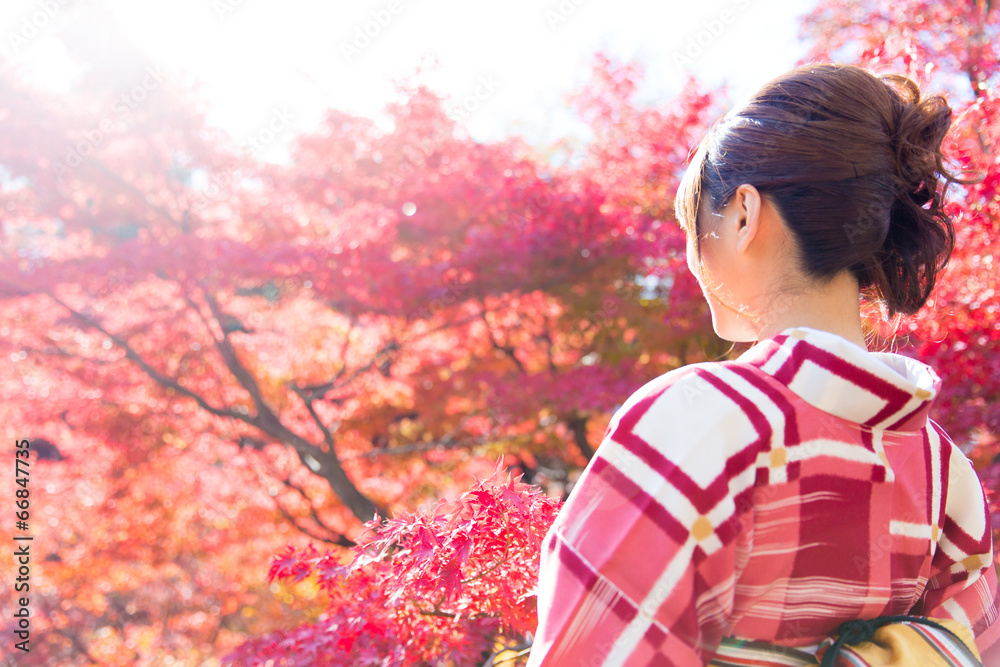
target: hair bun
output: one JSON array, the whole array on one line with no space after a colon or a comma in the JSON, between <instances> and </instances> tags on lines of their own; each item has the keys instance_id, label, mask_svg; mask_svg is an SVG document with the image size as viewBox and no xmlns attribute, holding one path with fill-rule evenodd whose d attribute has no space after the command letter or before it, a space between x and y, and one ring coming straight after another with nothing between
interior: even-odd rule
<instances>
[{"instance_id":1,"label":"hair bun","mask_svg":"<svg viewBox=\"0 0 1000 667\"><path fill-rule=\"evenodd\" d=\"M952 111L946 99L939 95L922 98L916 84L907 77L888 74L879 77L891 90L891 118L887 118L887 132L895 163L894 186L897 196L890 209L888 230L885 240L875 255L873 282L892 312L914 313L925 303L931 292L936 274L947 262L954 247L954 232L950 217L944 209L947 186L958 179L945 169L941 146L951 126Z\"/></svg>"},{"instance_id":2,"label":"hair bun","mask_svg":"<svg viewBox=\"0 0 1000 667\"><path fill-rule=\"evenodd\" d=\"M939 174L949 181L956 179L944 169L941 146L951 126L952 110L944 97L937 95L921 99L919 89L912 80L898 75L884 75L880 77L895 94L894 114L888 131L890 142L896 157L897 175L901 193L915 198L921 206L932 200L933 185L938 183Z\"/></svg>"}]
</instances>

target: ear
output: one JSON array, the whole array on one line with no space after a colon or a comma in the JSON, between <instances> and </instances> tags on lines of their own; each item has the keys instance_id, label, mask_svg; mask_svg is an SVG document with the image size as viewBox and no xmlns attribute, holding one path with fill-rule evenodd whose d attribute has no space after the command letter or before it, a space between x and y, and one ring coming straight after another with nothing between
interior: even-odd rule
<instances>
[{"instance_id":1,"label":"ear","mask_svg":"<svg viewBox=\"0 0 1000 667\"><path fill-rule=\"evenodd\" d=\"M752 242L756 237L760 228L761 220L761 208L762 202L760 193L754 186L747 184L742 184L737 189L734 195L734 201L736 205L737 220L739 225L736 234L736 248L738 253L746 253L749 249Z\"/></svg>"}]
</instances>

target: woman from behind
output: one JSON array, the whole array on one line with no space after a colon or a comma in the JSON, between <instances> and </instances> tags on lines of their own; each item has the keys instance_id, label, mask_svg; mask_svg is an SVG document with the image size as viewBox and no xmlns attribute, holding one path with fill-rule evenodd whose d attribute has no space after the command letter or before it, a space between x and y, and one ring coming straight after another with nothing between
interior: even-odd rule
<instances>
[{"instance_id":1,"label":"woman from behind","mask_svg":"<svg viewBox=\"0 0 1000 667\"><path fill-rule=\"evenodd\" d=\"M957 178L945 169L940 145L951 124L951 110L942 96L923 97L911 80L838 65L807 65L777 78L712 126L693 158L676 197L675 213L688 238L688 263L710 306L715 331L722 339L755 344L734 361L695 363L666 373L635 391L614 415L601 443L543 542L538 597L539 623L528 666L595 665L813 664L843 622L909 613L949 621L985 654L1000 628L988 506L972 465L929 414L942 382L932 367L900 354L869 351L860 315L862 297L880 304L888 316L915 313L924 305L954 246L955 233L944 205L945 189ZM753 652L783 647L778 663L753 662Z\"/></svg>"}]
</instances>

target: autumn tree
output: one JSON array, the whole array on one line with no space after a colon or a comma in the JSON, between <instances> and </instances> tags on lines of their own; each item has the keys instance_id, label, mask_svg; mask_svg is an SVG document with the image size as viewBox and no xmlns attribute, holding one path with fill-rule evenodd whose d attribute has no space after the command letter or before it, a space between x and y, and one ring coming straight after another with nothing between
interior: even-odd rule
<instances>
[{"instance_id":1,"label":"autumn tree","mask_svg":"<svg viewBox=\"0 0 1000 667\"><path fill-rule=\"evenodd\" d=\"M804 19L803 32L814 40L810 60L851 60L879 71L896 71L912 76L926 89L949 92L956 111L956 123L947 148L953 170L979 181L952 193L951 208L958 232L958 247L927 308L914 317L885 321L875 303L866 305L866 324L876 340L927 361L945 375L945 385L934 415L975 459L996 515L1000 516L996 487L1000 474L996 462L998 369L996 272L998 183L997 152L999 124L995 121L997 74L997 14L987 2L948 9L923 3L903 3L888 10L881 3L823 4ZM593 84L576 97L582 115L591 122L596 135L578 172L600 185L605 198L601 211L630 211L661 221L671 218L670 203L686 150L704 129L705 117L716 112L712 96L695 94L693 82L678 100L661 108L639 108L632 99L643 74L639 66L616 64L599 57ZM338 619L327 626L304 626L250 643L231 657L234 665L253 665L267 659L283 665L308 664L290 647L323 646L314 658L330 665L365 664L367 654L395 664L452 664L448 649L412 653L419 642L409 623L419 603L375 604L364 613L349 602L353 595L343 593L330 604L329 613ZM670 304L669 316L697 315L697 299L680 297L697 288L678 264L683 257L678 238L656 223L642 239L650 244L642 256L658 297ZM696 319L673 318L670 326L636 313L627 335L639 337L643 349L673 350L683 364L685 344L697 339ZM272 575L306 578L327 561L311 551L289 552L274 561ZM356 595L361 585L353 569L336 568L315 573L320 585L344 587ZM353 636L351 623L373 615L386 625L365 635L366 655L342 643ZM465 629L451 644L458 651L470 641L481 649L490 647L480 631L455 623L447 624L449 630ZM396 572L419 566L423 557L414 557L405 538L400 551L384 562ZM415 515L403 524L412 536L429 515ZM364 561L383 551L360 551L353 564ZM411 586L414 593L423 589L434 581L430 576ZM443 630L430 622L420 625L424 632L439 633Z\"/></svg>"},{"instance_id":2,"label":"autumn tree","mask_svg":"<svg viewBox=\"0 0 1000 667\"><path fill-rule=\"evenodd\" d=\"M554 167L521 140L475 143L445 115L441 98L420 86L404 87L387 112L392 128L332 110L316 130L293 138L288 164L268 164L207 124L189 81L167 77L114 36L84 25L68 46L86 67L69 96L35 90L11 67L0 78L3 236L0 240L3 353L12 360L4 374L6 429L54 455L37 464L45 482L34 487L34 530L47 538L36 573L35 634L41 663L160 664L164 656L194 663L243 637L316 617L316 606L265 580L268 555L308 540L343 550L355 545L362 523L463 493L500 457L557 498L591 455L616 404L642 383L670 368L714 354L709 322L692 289L671 291L670 278L650 286L651 259L683 248L662 207L643 207L607 187L592 171ZM708 99L691 91L654 122L669 139L675 122L703 122ZM593 95L613 100L617 94L598 80Z\"/></svg>"}]
</instances>

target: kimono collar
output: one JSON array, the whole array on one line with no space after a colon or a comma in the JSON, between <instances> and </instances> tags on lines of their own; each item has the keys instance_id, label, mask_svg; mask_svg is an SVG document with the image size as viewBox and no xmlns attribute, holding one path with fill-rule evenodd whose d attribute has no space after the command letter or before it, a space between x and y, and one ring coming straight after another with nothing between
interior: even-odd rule
<instances>
[{"instance_id":1,"label":"kimono collar","mask_svg":"<svg viewBox=\"0 0 1000 667\"><path fill-rule=\"evenodd\" d=\"M757 343L735 360L755 366L786 386L807 403L828 413L870 428L897 431L918 431L926 425L930 408L941 388L941 379L931 367L919 361L897 353L871 352L836 334L807 327L791 327Z\"/></svg>"}]
</instances>

